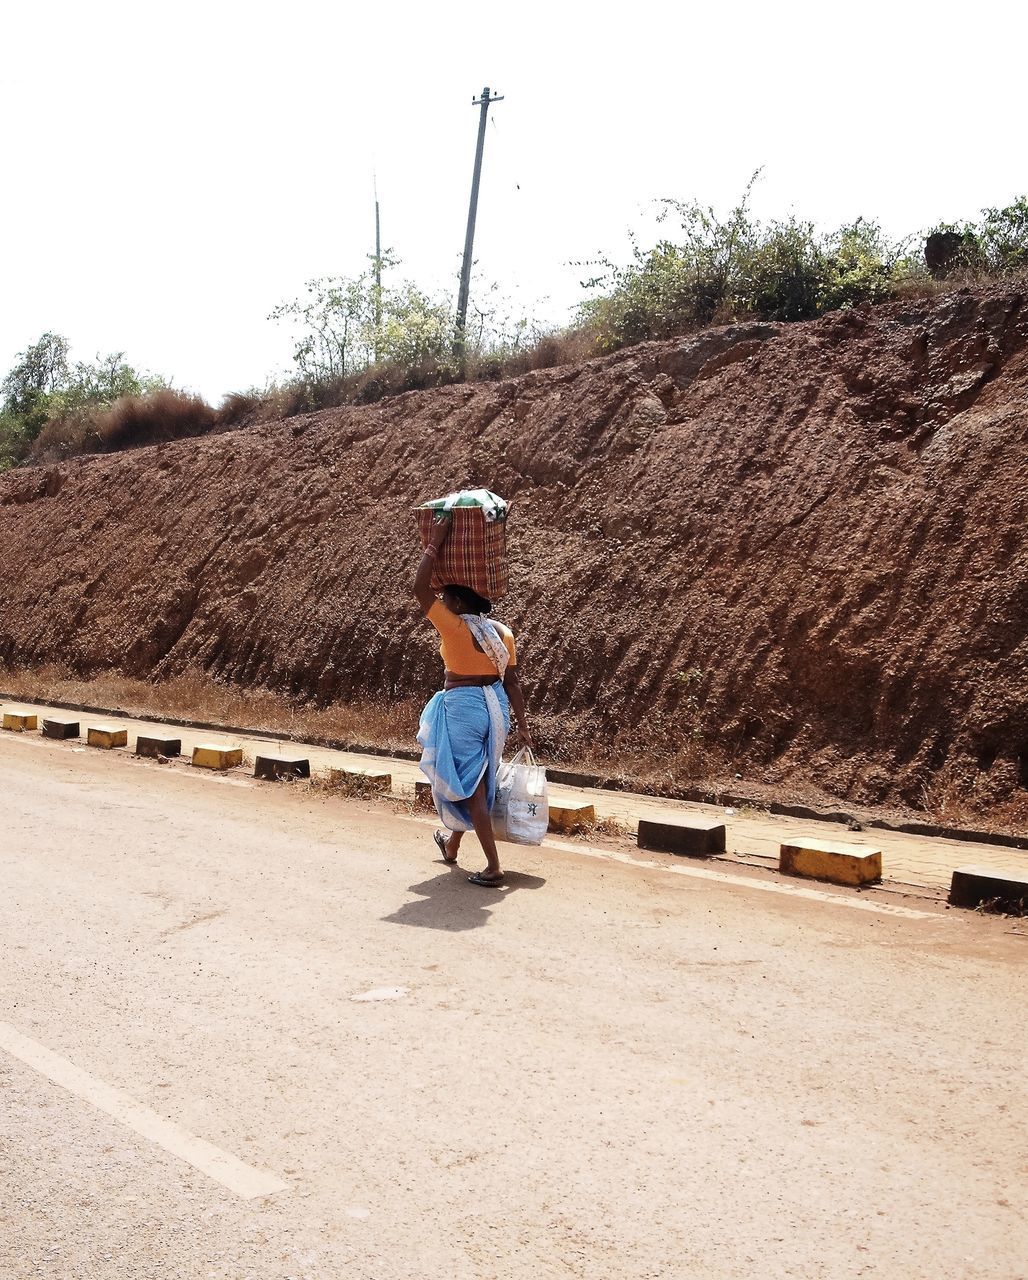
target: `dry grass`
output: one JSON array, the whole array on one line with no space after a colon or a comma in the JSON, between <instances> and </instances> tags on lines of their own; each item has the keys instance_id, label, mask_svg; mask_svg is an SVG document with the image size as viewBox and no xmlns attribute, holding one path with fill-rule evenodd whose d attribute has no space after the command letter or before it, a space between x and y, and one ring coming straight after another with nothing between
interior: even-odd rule
<instances>
[{"instance_id":1,"label":"dry grass","mask_svg":"<svg viewBox=\"0 0 1028 1280\"><path fill-rule=\"evenodd\" d=\"M40 462L59 461L68 457L101 450L101 442L91 424L91 414L77 412L50 421L42 429L30 447L28 455L31 461Z\"/></svg>"},{"instance_id":2,"label":"dry grass","mask_svg":"<svg viewBox=\"0 0 1028 1280\"><path fill-rule=\"evenodd\" d=\"M170 389L124 397L103 408L77 410L47 424L29 449L30 462L47 463L86 453L114 451L207 434L213 431L276 421L329 408L374 403L391 396L462 382L492 381L585 360L599 354L596 332L583 328L546 335L530 348L512 354L470 356L463 378L451 360L427 359L413 366L385 362L345 377L312 382L292 381L265 390L227 394L217 411L198 396Z\"/></svg>"},{"instance_id":3,"label":"dry grass","mask_svg":"<svg viewBox=\"0 0 1028 1280\"><path fill-rule=\"evenodd\" d=\"M421 709L420 698L385 702L368 699L318 708L269 691L228 684L195 670L156 684L105 671L86 679L54 663L33 668L0 668L0 690L26 703L41 699L93 706L144 718L150 716L210 723L294 738L303 742L339 743L352 748L412 749ZM559 751L540 734L540 750L552 763L620 781L628 789L675 796L688 783L713 786L730 773L730 763L719 749L700 738L661 733L654 726L650 740L626 736L599 743L594 735L560 738ZM944 770L923 790L918 809L924 820L948 827L1023 835L1028 828L1028 791L1019 790L1002 800L979 795ZM602 819L584 833L619 838L632 834L614 819ZM344 795L347 783L311 783Z\"/></svg>"},{"instance_id":4,"label":"dry grass","mask_svg":"<svg viewBox=\"0 0 1028 1280\"><path fill-rule=\"evenodd\" d=\"M1005 898L997 897L983 900L975 909L979 914L989 914L1017 918L1023 918L1028 917L1028 898Z\"/></svg>"},{"instance_id":5,"label":"dry grass","mask_svg":"<svg viewBox=\"0 0 1028 1280\"><path fill-rule=\"evenodd\" d=\"M559 834L586 839L601 838L615 840L623 840L635 838L636 830L630 825L613 816L599 816L594 821L576 821L575 824Z\"/></svg>"},{"instance_id":6,"label":"dry grass","mask_svg":"<svg viewBox=\"0 0 1028 1280\"><path fill-rule=\"evenodd\" d=\"M921 790L918 806L927 819L943 826L968 829L985 829L1022 836L1028 829L1028 791L1019 788L1002 798L996 799L995 789L988 774L969 778L962 777L951 768L944 767Z\"/></svg>"},{"instance_id":7,"label":"dry grass","mask_svg":"<svg viewBox=\"0 0 1028 1280\"><path fill-rule=\"evenodd\" d=\"M164 389L147 395L123 397L93 417L92 426L104 449L118 450L204 434L217 424L217 414L201 397L170 389Z\"/></svg>"},{"instance_id":8,"label":"dry grass","mask_svg":"<svg viewBox=\"0 0 1028 1280\"><path fill-rule=\"evenodd\" d=\"M472 356L468 362L468 381L489 381L518 376L530 372L590 360L601 353L598 333L593 328L583 327L545 335L533 346L522 351L501 356Z\"/></svg>"},{"instance_id":9,"label":"dry grass","mask_svg":"<svg viewBox=\"0 0 1028 1280\"><path fill-rule=\"evenodd\" d=\"M159 683L151 683L104 671L86 680L55 664L33 668L13 669L0 667L0 689L27 702L37 698L95 706L136 716L162 716L182 720L196 720L294 737L306 741L330 741L395 749L412 747L421 707L419 700L409 699L383 703L368 700L319 708L293 702L272 692L223 683L195 670Z\"/></svg>"},{"instance_id":10,"label":"dry grass","mask_svg":"<svg viewBox=\"0 0 1028 1280\"><path fill-rule=\"evenodd\" d=\"M999 272L965 266L952 268L940 277L933 276L926 270L903 279L894 286L889 301L912 301L929 300L964 289L980 288L995 285L1018 288L1028 287L1028 269Z\"/></svg>"},{"instance_id":11,"label":"dry grass","mask_svg":"<svg viewBox=\"0 0 1028 1280\"><path fill-rule=\"evenodd\" d=\"M79 410L46 424L28 451L30 460L36 462L56 461L84 453L122 450L182 438L203 435L223 425L219 415L201 397L170 389L164 389L147 394L121 397L109 406L90 410Z\"/></svg>"},{"instance_id":12,"label":"dry grass","mask_svg":"<svg viewBox=\"0 0 1028 1280\"><path fill-rule=\"evenodd\" d=\"M581 743L564 743L564 749L574 753L575 768L579 770L651 790L657 793L671 793L685 782L720 776L728 767L729 761L721 748L689 732L676 731L674 727L651 726L646 736L623 734L605 742L591 738Z\"/></svg>"},{"instance_id":13,"label":"dry grass","mask_svg":"<svg viewBox=\"0 0 1028 1280\"><path fill-rule=\"evenodd\" d=\"M311 777L306 784L309 790L319 794L351 799L370 800L392 799L390 791L384 791L378 783L358 772L343 772L336 769L326 773L320 773Z\"/></svg>"},{"instance_id":14,"label":"dry grass","mask_svg":"<svg viewBox=\"0 0 1028 1280\"><path fill-rule=\"evenodd\" d=\"M227 426L248 425L258 420L266 398L258 392L237 392L226 395L216 413L218 426Z\"/></svg>"}]
</instances>

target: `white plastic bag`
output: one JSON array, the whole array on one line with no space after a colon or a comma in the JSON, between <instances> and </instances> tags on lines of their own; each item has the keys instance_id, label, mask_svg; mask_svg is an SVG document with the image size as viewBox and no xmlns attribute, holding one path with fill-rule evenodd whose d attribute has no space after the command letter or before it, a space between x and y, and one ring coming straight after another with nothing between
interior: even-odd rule
<instances>
[{"instance_id":1,"label":"white plastic bag","mask_svg":"<svg viewBox=\"0 0 1028 1280\"><path fill-rule=\"evenodd\" d=\"M539 765L530 749L526 747L521 750L508 762L501 762L497 774L496 796L490 815L496 840L528 845L540 845L548 829L548 801L545 769Z\"/></svg>"}]
</instances>

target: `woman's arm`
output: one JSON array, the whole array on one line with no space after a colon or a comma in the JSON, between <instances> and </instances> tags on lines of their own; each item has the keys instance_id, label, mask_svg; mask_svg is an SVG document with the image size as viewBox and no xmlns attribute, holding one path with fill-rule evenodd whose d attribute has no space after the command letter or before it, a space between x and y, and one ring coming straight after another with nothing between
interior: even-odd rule
<instances>
[{"instance_id":1,"label":"woman's arm","mask_svg":"<svg viewBox=\"0 0 1028 1280\"><path fill-rule=\"evenodd\" d=\"M508 665L505 673L503 682L515 719L518 737L521 745L531 748L534 744L528 724L522 688L516 666Z\"/></svg>"},{"instance_id":2,"label":"woman's arm","mask_svg":"<svg viewBox=\"0 0 1028 1280\"><path fill-rule=\"evenodd\" d=\"M451 517L447 514L437 517L433 524L431 542L425 550L417 571L413 586L413 591L421 607L422 611L426 615L437 598L431 587L431 579L437 553L449 535Z\"/></svg>"}]
</instances>

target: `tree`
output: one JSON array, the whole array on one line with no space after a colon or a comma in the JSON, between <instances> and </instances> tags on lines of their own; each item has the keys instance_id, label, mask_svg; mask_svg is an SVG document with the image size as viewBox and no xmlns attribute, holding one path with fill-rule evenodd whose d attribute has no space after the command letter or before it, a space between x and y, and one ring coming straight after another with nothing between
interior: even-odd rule
<instances>
[{"instance_id":1,"label":"tree","mask_svg":"<svg viewBox=\"0 0 1028 1280\"><path fill-rule=\"evenodd\" d=\"M304 381L315 382L343 377L370 363L375 351L378 289L371 274L363 273L356 277L322 277L309 280L306 285L307 296L278 305L269 315L271 320L291 322L298 332L293 352L294 361Z\"/></svg>"},{"instance_id":2,"label":"tree","mask_svg":"<svg viewBox=\"0 0 1028 1280\"><path fill-rule=\"evenodd\" d=\"M69 343L63 336L47 331L38 341L19 354L17 361L0 385L3 410L22 418L29 418L36 414L45 403L48 397L67 385L70 371L68 363Z\"/></svg>"},{"instance_id":3,"label":"tree","mask_svg":"<svg viewBox=\"0 0 1028 1280\"><path fill-rule=\"evenodd\" d=\"M124 351L97 356L95 362L69 362L69 342L61 335L48 331L17 357L16 363L0 383L0 471L24 458L33 442L49 424L104 406L123 396L142 394L166 386L163 379L141 374L124 361Z\"/></svg>"},{"instance_id":4,"label":"tree","mask_svg":"<svg viewBox=\"0 0 1028 1280\"><path fill-rule=\"evenodd\" d=\"M291 323L296 333L293 356L302 380L311 384L343 378L367 369L380 362L412 367L428 359L446 359L453 340L452 308L448 300L433 300L409 280L392 287L378 285L373 270L354 277L322 277L307 281L306 296L278 305L271 313L269 319ZM383 267L396 267L397 260L384 252Z\"/></svg>"}]
</instances>

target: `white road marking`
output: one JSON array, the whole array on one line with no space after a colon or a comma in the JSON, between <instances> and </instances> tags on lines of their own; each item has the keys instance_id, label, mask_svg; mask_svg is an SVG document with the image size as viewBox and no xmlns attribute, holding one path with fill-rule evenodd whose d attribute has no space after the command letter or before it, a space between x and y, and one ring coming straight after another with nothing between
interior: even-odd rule
<instances>
[{"instance_id":1,"label":"white road marking","mask_svg":"<svg viewBox=\"0 0 1028 1280\"><path fill-rule=\"evenodd\" d=\"M544 846L599 859L611 860L633 866L738 886L744 888L781 894L884 915L913 919L937 919L937 914L905 907L876 902L862 897L851 897L785 882L762 880L694 866L668 865L633 857L617 851L555 841L545 840Z\"/></svg>"},{"instance_id":2,"label":"white road marking","mask_svg":"<svg viewBox=\"0 0 1028 1280\"><path fill-rule=\"evenodd\" d=\"M0 1048L52 1081L190 1165L241 1197L249 1199L287 1190L289 1186L280 1179L246 1164L235 1157L137 1102L124 1092L101 1081L41 1044L22 1034L9 1024L0 1021Z\"/></svg>"}]
</instances>

